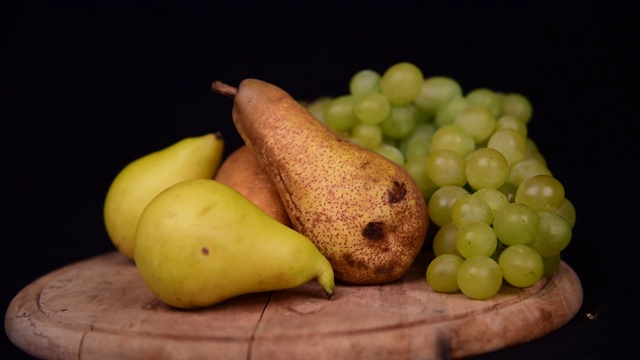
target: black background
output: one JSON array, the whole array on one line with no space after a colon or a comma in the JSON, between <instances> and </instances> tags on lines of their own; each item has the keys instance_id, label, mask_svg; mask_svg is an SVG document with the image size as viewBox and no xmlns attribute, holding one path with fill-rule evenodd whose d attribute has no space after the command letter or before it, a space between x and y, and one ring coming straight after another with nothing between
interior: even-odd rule
<instances>
[{"instance_id":1,"label":"black background","mask_svg":"<svg viewBox=\"0 0 640 360\"><path fill-rule=\"evenodd\" d=\"M65 265L113 250L102 223L102 201L112 179L129 161L186 137L221 130L227 142L226 155L241 143L230 118L231 101L209 91L213 79L235 84L249 76L276 83L300 100L347 93L349 77L363 67L381 71L400 60L418 64L425 76L446 75L455 78L466 92L478 87L525 94L532 101L534 112L528 135L537 143L555 177L561 181L578 214L572 242L562 256L577 273L583 285L584 303L571 322L541 339L478 357L485 359L522 358L600 359L638 353L632 330L638 324L638 259L633 254L638 235L631 230L636 224L635 167L639 155L634 140L638 133L638 29L632 25L640 14L633 2L540 3L532 1L377 1L331 2L275 1L259 3L232 2L96 1L21 2L3 10L2 55L3 64L2 128L2 220L1 307L5 310L14 296L32 281ZM0 339L2 358L29 358L3 334ZM597 320L588 320L586 313L598 313Z\"/></svg>"}]
</instances>

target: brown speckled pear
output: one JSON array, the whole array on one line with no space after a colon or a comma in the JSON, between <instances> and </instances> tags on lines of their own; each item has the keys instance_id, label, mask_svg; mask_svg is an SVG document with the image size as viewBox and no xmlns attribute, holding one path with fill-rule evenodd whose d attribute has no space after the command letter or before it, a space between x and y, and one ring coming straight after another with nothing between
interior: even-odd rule
<instances>
[{"instance_id":1,"label":"brown speckled pear","mask_svg":"<svg viewBox=\"0 0 640 360\"><path fill-rule=\"evenodd\" d=\"M254 150L257 157L266 167L282 199L294 229L311 239L332 265L336 278L351 284L382 284L397 280L405 274L421 250L429 224L426 202L413 178L401 167L380 155L351 143L323 125L284 90L270 83L255 79L244 79L237 88L218 82L211 85L214 92L234 97L232 116L235 126L246 144Z\"/></svg>"}]
</instances>

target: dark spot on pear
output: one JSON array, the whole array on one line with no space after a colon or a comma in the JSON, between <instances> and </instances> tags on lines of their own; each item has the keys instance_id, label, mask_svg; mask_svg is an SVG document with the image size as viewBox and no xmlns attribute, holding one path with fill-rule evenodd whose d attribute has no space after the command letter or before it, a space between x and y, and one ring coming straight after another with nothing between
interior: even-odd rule
<instances>
[{"instance_id":1,"label":"dark spot on pear","mask_svg":"<svg viewBox=\"0 0 640 360\"><path fill-rule=\"evenodd\" d=\"M405 184L397 181L394 181L392 187L389 192L388 202L391 204L397 203L401 201L406 195L407 193L407 189Z\"/></svg>"},{"instance_id":2,"label":"dark spot on pear","mask_svg":"<svg viewBox=\"0 0 640 360\"><path fill-rule=\"evenodd\" d=\"M343 260L348 264L351 266L352 266L356 263L355 262L353 258L352 254L348 253L347 253L343 255Z\"/></svg>"},{"instance_id":3,"label":"dark spot on pear","mask_svg":"<svg viewBox=\"0 0 640 360\"><path fill-rule=\"evenodd\" d=\"M203 247L201 251L204 256L208 256L209 255L209 251L208 248L204 247Z\"/></svg>"},{"instance_id":4,"label":"dark spot on pear","mask_svg":"<svg viewBox=\"0 0 640 360\"><path fill-rule=\"evenodd\" d=\"M370 222L363 228L363 236L370 240L377 240L375 241L383 240L385 236L384 231L384 224L381 222Z\"/></svg>"},{"instance_id":5,"label":"dark spot on pear","mask_svg":"<svg viewBox=\"0 0 640 360\"><path fill-rule=\"evenodd\" d=\"M364 269L368 268L367 264L354 258L352 254L348 253L347 253L342 256L343 261L351 268L355 268ZM334 272L339 270L334 269Z\"/></svg>"},{"instance_id":6,"label":"dark spot on pear","mask_svg":"<svg viewBox=\"0 0 640 360\"><path fill-rule=\"evenodd\" d=\"M375 269L375 273L379 275L389 274L393 273L394 269L399 265L397 261L392 262L384 265L378 266Z\"/></svg>"}]
</instances>

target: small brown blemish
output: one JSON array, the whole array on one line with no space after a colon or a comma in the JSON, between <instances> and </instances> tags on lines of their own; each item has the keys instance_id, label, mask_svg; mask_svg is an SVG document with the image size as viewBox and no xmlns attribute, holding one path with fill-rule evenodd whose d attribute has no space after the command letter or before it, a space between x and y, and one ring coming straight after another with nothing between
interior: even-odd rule
<instances>
[{"instance_id":1,"label":"small brown blemish","mask_svg":"<svg viewBox=\"0 0 640 360\"><path fill-rule=\"evenodd\" d=\"M392 274L393 272L399 265L396 261L395 261L390 264L383 265L375 267L375 273L379 275Z\"/></svg>"},{"instance_id":2,"label":"small brown blemish","mask_svg":"<svg viewBox=\"0 0 640 360\"><path fill-rule=\"evenodd\" d=\"M364 227L363 232L363 236L368 239L373 240L380 240L384 239L384 224L381 222L370 222Z\"/></svg>"},{"instance_id":3,"label":"small brown blemish","mask_svg":"<svg viewBox=\"0 0 640 360\"><path fill-rule=\"evenodd\" d=\"M352 254L347 253L342 256L342 260L351 268L358 269L368 269L368 265L354 258ZM342 277L342 274L337 269L333 269L337 277Z\"/></svg>"},{"instance_id":4,"label":"small brown blemish","mask_svg":"<svg viewBox=\"0 0 640 360\"><path fill-rule=\"evenodd\" d=\"M389 196L388 201L391 204L397 203L401 201L405 196L407 193L407 189L405 184L397 181L393 181L393 186L389 192Z\"/></svg>"},{"instance_id":5,"label":"small brown blemish","mask_svg":"<svg viewBox=\"0 0 640 360\"><path fill-rule=\"evenodd\" d=\"M203 247L201 251L204 256L208 256L209 255L209 251L208 248L204 247Z\"/></svg>"},{"instance_id":6,"label":"small brown blemish","mask_svg":"<svg viewBox=\"0 0 640 360\"><path fill-rule=\"evenodd\" d=\"M355 262L352 255L350 253L346 253L343 257L344 261L347 263L351 266L353 266Z\"/></svg>"}]
</instances>

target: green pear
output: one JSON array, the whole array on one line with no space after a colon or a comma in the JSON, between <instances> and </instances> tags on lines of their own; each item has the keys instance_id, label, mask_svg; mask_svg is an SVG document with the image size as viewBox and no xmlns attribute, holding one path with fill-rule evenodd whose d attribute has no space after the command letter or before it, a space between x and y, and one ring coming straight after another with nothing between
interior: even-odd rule
<instances>
[{"instance_id":1,"label":"green pear","mask_svg":"<svg viewBox=\"0 0 640 360\"><path fill-rule=\"evenodd\" d=\"M403 168L383 156L348 141L319 121L284 90L272 84L256 79L244 79L237 88L220 82L214 82L211 87L214 92L234 98L232 118L240 135L269 173L281 197L294 228L312 241L330 262L337 279L354 284L382 284L397 280L406 273L421 250L429 224L426 202L415 181Z\"/></svg>"},{"instance_id":2,"label":"green pear","mask_svg":"<svg viewBox=\"0 0 640 360\"><path fill-rule=\"evenodd\" d=\"M187 309L210 306L235 296L251 293L293 288L316 278L330 300L334 295L334 275L330 264L309 239L273 218L244 196L229 186L212 179L195 179L177 183L158 194L146 207L140 217L135 239L134 261L143 281L160 300L172 306Z\"/></svg>"},{"instance_id":3,"label":"green pear","mask_svg":"<svg viewBox=\"0 0 640 360\"><path fill-rule=\"evenodd\" d=\"M166 188L180 181L199 178L213 178L221 163L224 147L224 140L221 132L185 138L167 147L145 155L127 164L116 176L111 183L106 195L103 207L103 217L106 230L111 241L118 250L129 258L133 259L133 243L138 219L144 208L153 197Z\"/></svg>"}]
</instances>

